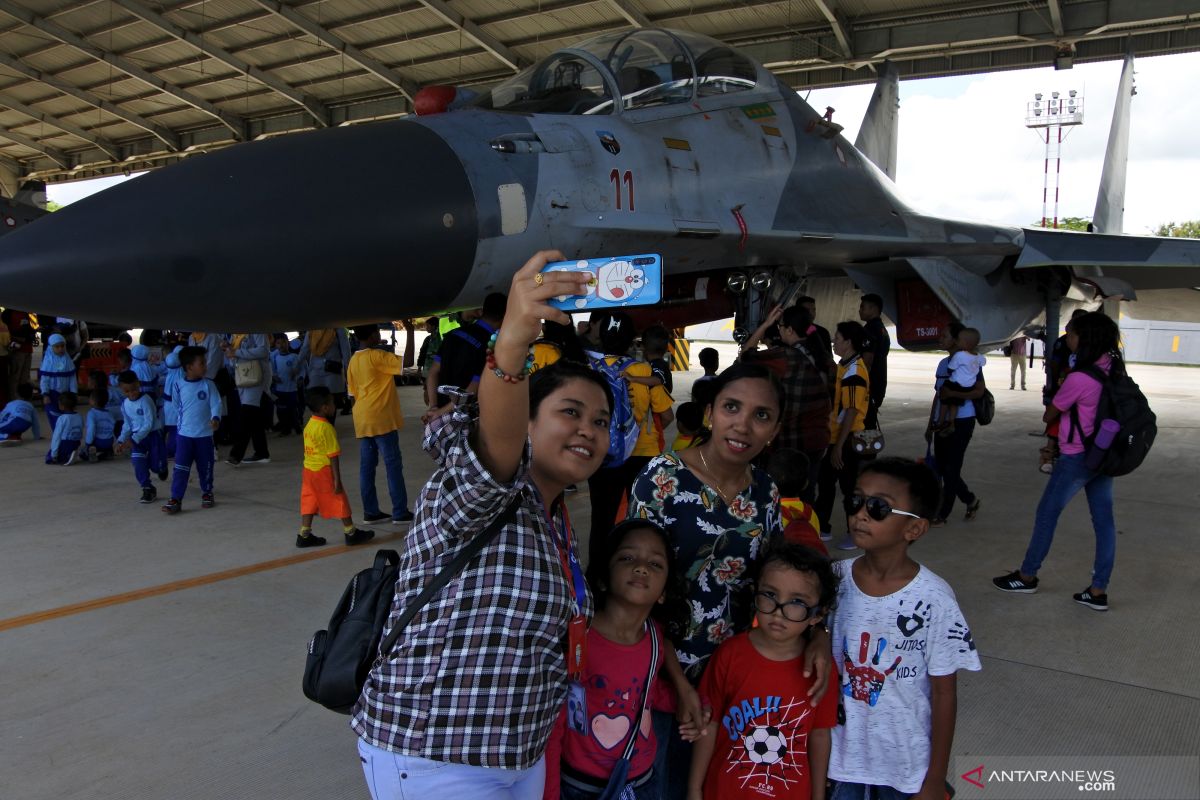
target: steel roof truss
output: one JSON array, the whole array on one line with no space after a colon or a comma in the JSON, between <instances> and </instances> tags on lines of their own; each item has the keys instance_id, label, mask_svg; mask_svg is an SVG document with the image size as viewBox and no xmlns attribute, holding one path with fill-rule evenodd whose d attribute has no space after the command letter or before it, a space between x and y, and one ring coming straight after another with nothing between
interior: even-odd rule
<instances>
[{"instance_id":1,"label":"steel roof truss","mask_svg":"<svg viewBox=\"0 0 1200 800\"><path fill-rule=\"evenodd\" d=\"M819 10L829 23L845 58L852 59L854 54L851 44L850 31L848 22L837 6L836 0L812 0Z\"/></svg>"},{"instance_id":2,"label":"steel roof truss","mask_svg":"<svg viewBox=\"0 0 1200 800\"><path fill-rule=\"evenodd\" d=\"M116 145L85 130L77 125L65 121L10 97L0 95L0 105L8 108L57 128L92 144L116 161L121 159L120 152Z\"/></svg>"},{"instance_id":3,"label":"steel roof truss","mask_svg":"<svg viewBox=\"0 0 1200 800\"><path fill-rule=\"evenodd\" d=\"M381 62L367 55L360 50L289 6L275 0L252 0L258 5L283 18L310 35L323 45L344 54L347 58L402 92L411 102L420 88L417 84L396 72Z\"/></svg>"},{"instance_id":4,"label":"steel roof truss","mask_svg":"<svg viewBox=\"0 0 1200 800\"><path fill-rule=\"evenodd\" d=\"M646 15L635 7L631 0L606 0L606 2L631 24L638 27L652 27L653 24Z\"/></svg>"},{"instance_id":5,"label":"steel roof truss","mask_svg":"<svg viewBox=\"0 0 1200 800\"><path fill-rule=\"evenodd\" d=\"M68 170L71 166L70 160L65 152L53 147L37 141L25 135L0 126L0 138L7 139L15 143L44 154L61 167ZM0 103L4 102L4 98L0 98Z\"/></svg>"},{"instance_id":6,"label":"steel roof truss","mask_svg":"<svg viewBox=\"0 0 1200 800\"><path fill-rule=\"evenodd\" d=\"M78 35L56 23L38 15L10 0L0 0L0 11L100 61L110 64L118 70L149 84L164 93L174 97L214 117L231 130L238 139L246 139L246 124L241 118L224 111L200 97L181 90L130 61L100 48Z\"/></svg>"},{"instance_id":7,"label":"steel roof truss","mask_svg":"<svg viewBox=\"0 0 1200 800\"><path fill-rule=\"evenodd\" d=\"M329 111L322 103L297 90L282 80L252 65L206 39L203 35L183 28L152 9L135 0L110 0L139 18L167 33L174 38L187 43L203 53L252 78L305 109L321 127L328 127L330 123Z\"/></svg>"},{"instance_id":8,"label":"steel roof truss","mask_svg":"<svg viewBox=\"0 0 1200 800\"><path fill-rule=\"evenodd\" d=\"M485 49L489 53L514 70L518 70L525 66L524 62L504 44L494 37L482 30L479 25L454 10L443 0L418 0L424 6Z\"/></svg>"},{"instance_id":9,"label":"steel roof truss","mask_svg":"<svg viewBox=\"0 0 1200 800\"><path fill-rule=\"evenodd\" d=\"M1059 0L1047 0L1047 7L1050 15L1052 28L1055 35L1059 37L1064 36L1064 26L1061 5Z\"/></svg>"}]
</instances>

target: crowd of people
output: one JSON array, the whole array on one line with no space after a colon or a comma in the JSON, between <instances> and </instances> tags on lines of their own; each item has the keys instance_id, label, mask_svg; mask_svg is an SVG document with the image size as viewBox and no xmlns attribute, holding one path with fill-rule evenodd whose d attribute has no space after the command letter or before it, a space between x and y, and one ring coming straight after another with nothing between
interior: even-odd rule
<instances>
[{"instance_id":1,"label":"crowd of people","mask_svg":"<svg viewBox=\"0 0 1200 800\"><path fill-rule=\"evenodd\" d=\"M638 332L624 312L600 312L576 329L550 298L581 293L586 275L541 270L561 254L543 252L516 271L507 295L491 294L478 311L429 320L418 364L424 380L423 445L436 467L409 507L398 435L404 423L395 386L403 362L380 339L378 326L308 332L295 341L281 335L188 333L154 365L145 344L131 345L113 375L95 376L87 418L80 418L75 373L62 335L48 335L39 386L52 439L47 464L109 458L128 449L144 503L156 501L153 475L173 478L164 513L181 512L194 466L203 509L213 505L217 441L235 467L269 462L267 430L304 436L298 548L324 545L312 528L316 517L339 520L348 545L370 541L371 531L356 527L342 479L336 416L349 406L358 445L363 522L408 526L385 635L468 540L498 525L497 531L460 573L412 616L393 649L374 662L351 719L368 788L377 800L463 789L488 798L861 798L944 798L955 723L957 671L980 669L976 643L947 583L910 557L909 545L948 521L957 500L975 520L982 504L962 471L985 385L978 332L953 322L943 333L922 459L880 457L890 344L878 295L863 295L858 320L820 328L812 297L770 312L723 371L716 349L704 348L690 400L677 403L668 361L670 335L657 326ZM1075 601L1104 611L1115 546L1111 480L1088 470L1080 444L1096 427L1097 371L1122 374L1115 323L1099 313L1072 319L1047 397L1046 423L1065 419L1031 541L1021 568L994 581L1003 592L1033 592L1059 516L1074 493L1086 491L1096 528L1098 553L1091 583ZM18 383L0 421L7 442L42 435L30 385ZM564 498L587 485L591 512L586 559ZM374 484L382 459L391 508L383 510ZM838 529L837 547L860 555L831 563L826 550Z\"/></svg>"}]
</instances>

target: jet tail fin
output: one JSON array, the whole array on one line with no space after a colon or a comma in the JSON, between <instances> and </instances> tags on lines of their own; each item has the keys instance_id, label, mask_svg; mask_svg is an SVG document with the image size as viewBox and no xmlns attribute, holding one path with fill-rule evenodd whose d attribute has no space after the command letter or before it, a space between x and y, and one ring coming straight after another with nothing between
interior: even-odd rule
<instances>
[{"instance_id":1,"label":"jet tail fin","mask_svg":"<svg viewBox=\"0 0 1200 800\"><path fill-rule=\"evenodd\" d=\"M1129 144L1129 133L1132 97L1135 93L1134 84L1134 55L1126 54L1118 89L1092 224L1096 233L1122 234Z\"/></svg>"},{"instance_id":2,"label":"jet tail fin","mask_svg":"<svg viewBox=\"0 0 1200 800\"><path fill-rule=\"evenodd\" d=\"M898 136L899 87L898 70L892 62L886 60L879 68L879 77L855 142L855 147L891 179L895 182Z\"/></svg>"}]
</instances>

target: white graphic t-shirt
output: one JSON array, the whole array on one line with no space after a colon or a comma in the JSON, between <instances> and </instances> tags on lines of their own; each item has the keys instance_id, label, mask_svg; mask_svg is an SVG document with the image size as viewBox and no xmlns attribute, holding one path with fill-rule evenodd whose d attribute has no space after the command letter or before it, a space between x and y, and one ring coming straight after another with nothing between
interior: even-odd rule
<instances>
[{"instance_id":1,"label":"white graphic t-shirt","mask_svg":"<svg viewBox=\"0 0 1200 800\"><path fill-rule=\"evenodd\" d=\"M907 794L920 791L928 766L931 735L930 676L947 676L961 669L977 671L981 668L974 641L950 586L923 566L906 587L886 597L871 597L859 590L852 576L853 558L832 565L841 580L837 606L831 620L832 644L840 678L840 693L846 721L832 730L832 749L828 775L834 780L873 785L887 785Z\"/></svg>"}]
</instances>

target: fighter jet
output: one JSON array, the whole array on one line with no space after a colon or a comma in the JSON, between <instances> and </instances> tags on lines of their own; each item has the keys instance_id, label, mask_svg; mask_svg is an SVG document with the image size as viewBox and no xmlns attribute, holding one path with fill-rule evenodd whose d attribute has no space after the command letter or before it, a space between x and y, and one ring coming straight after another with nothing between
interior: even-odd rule
<instances>
[{"instance_id":1,"label":"fighter jet","mask_svg":"<svg viewBox=\"0 0 1200 800\"><path fill-rule=\"evenodd\" d=\"M393 319L477 305L488 292L507 290L513 272L535 249L558 248L570 258L660 252L667 275L659 317L673 325L735 315L745 324L800 281L811 292L824 281L849 280L882 296L906 347L933 344L937 326L952 315L980 329L986 342L1003 342L1068 297L1131 296L1137 287L1200 287L1200 242L1102 234L1073 234L937 218L909 207L873 160L895 159L887 135L865 136L861 151L762 65L722 43L693 33L638 28L607 34L557 52L477 98L446 87L430 87L417 98L418 117L288 136L199 155L95 195L0 240L0 295L13 304L70 316L136 325L213 330L289 330Z\"/></svg>"}]
</instances>

